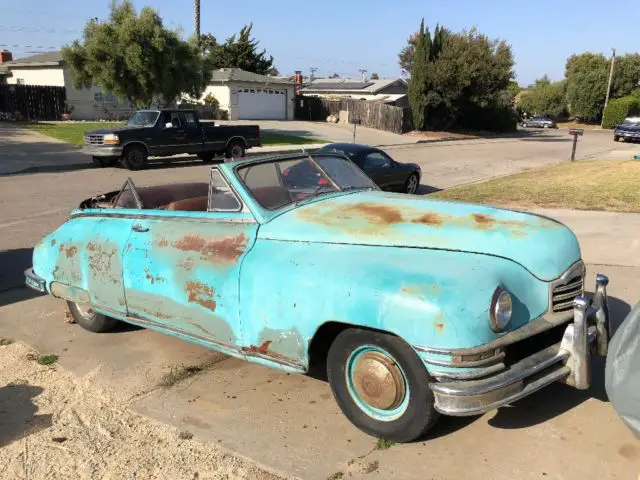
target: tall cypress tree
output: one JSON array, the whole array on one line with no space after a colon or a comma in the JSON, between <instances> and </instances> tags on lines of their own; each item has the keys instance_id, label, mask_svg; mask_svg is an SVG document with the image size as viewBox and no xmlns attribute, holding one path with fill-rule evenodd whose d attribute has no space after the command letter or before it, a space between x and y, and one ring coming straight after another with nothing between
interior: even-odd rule
<instances>
[{"instance_id":1,"label":"tall cypress tree","mask_svg":"<svg viewBox=\"0 0 640 480\"><path fill-rule=\"evenodd\" d=\"M427 85L428 78L429 60L431 49L431 37L428 28L425 30L424 23L424 19L422 19L415 49L411 74L408 84L408 94L412 115L413 125L416 130L424 130L426 115Z\"/></svg>"}]
</instances>

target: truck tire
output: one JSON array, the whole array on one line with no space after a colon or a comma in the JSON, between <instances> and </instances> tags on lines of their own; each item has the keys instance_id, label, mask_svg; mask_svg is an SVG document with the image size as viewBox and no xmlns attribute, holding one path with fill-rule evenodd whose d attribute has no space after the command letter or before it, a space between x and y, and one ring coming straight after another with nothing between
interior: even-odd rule
<instances>
[{"instance_id":1,"label":"truck tire","mask_svg":"<svg viewBox=\"0 0 640 480\"><path fill-rule=\"evenodd\" d=\"M92 157L94 165L99 168L111 167L115 165L118 161L118 157L99 157L93 156L95 157Z\"/></svg>"},{"instance_id":2,"label":"truck tire","mask_svg":"<svg viewBox=\"0 0 640 480\"><path fill-rule=\"evenodd\" d=\"M215 153L213 152L202 152L197 154L198 158L202 160L203 162L208 163L212 161L215 157Z\"/></svg>"},{"instance_id":3,"label":"truck tire","mask_svg":"<svg viewBox=\"0 0 640 480\"><path fill-rule=\"evenodd\" d=\"M142 168L146 165L148 157L147 151L143 146L139 145L133 145L126 148L123 154L121 162L124 167L130 170L138 170Z\"/></svg>"},{"instance_id":4,"label":"truck tire","mask_svg":"<svg viewBox=\"0 0 640 480\"><path fill-rule=\"evenodd\" d=\"M244 143L240 140L233 140L228 144L227 149L225 153L225 158L241 158L245 156L245 150Z\"/></svg>"}]
</instances>

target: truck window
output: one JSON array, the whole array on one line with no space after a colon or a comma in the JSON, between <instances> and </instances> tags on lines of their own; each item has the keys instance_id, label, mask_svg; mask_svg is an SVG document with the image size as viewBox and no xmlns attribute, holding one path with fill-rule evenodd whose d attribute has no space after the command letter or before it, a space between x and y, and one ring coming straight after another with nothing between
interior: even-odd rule
<instances>
[{"instance_id":1,"label":"truck window","mask_svg":"<svg viewBox=\"0 0 640 480\"><path fill-rule=\"evenodd\" d=\"M185 120L187 126L195 126L197 123L195 115L193 112L185 112L184 115Z\"/></svg>"},{"instance_id":2,"label":"truck window","mask_svg":"<svg viewBox=\"0 0 640 480\"><path fill-rule=\"evenodd\" d=\"M172 123L174 127L174 128L178 128L182 126L182 123L180 119L180 115L179 112L165 112L164 115L164 119L163 126L167 123Z\"/></svg>"}]
</instances>

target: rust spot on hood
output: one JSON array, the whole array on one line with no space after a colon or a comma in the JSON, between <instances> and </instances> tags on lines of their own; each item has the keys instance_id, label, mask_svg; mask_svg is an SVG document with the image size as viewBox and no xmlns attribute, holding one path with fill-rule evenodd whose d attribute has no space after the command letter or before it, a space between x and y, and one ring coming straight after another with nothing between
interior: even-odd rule
<instances>
[{"instance_id":1,"label":"rust spot on hood","mask_svg":"<svg viewBox=\"0 0 640 480\"><path fill-rule=\"evenodd\" d=\"M186 252L199 252L202 260L208 260L213 262L226 264L235 263L244 252L246 248L247 240L244 234L241 233L236 236L207 239L197 235L188 235L173 243L173 247Z\"/></svg>"},{"instance_id":2,"label":"rust spot on hood","mask_svg":"<svg viewBox=\"0 0 640 480\"><path fill-rule=\"evenodd\" d=\"M145 268L145 276L148 281L152 284L156 282L163 282L166 280L162 277L153 275L148 268Z\"/></svg>"},{"instance_id":3,"label":"rust spot on hood","mask_svg":"<svg viewBox=\"0 0 640 480\"><path fill-rule=\"evenodd\" d=\"M78 250L79 249L75 246L66 246L64 243L59 245L59 252L65 254L67 258L71 258L75 256Z\"/></svg>"},{"instance_id":4,"label":"rust spot on hood","mask_svg":"<svg viewBox=\"0 0 640 480\"><path fill-rule=\"evenodd\" d=\"M424 224L434 226L438 226L442 225L443 221L442 216L436 213L426 213L421 216L412 220L412 223Z\"/></svg>"},{"instance_id":5,"label":"rust spot on hood","mask_svg":"<svg viewBox=\"0 0 640 480\"><path fill-rule=\"evenodd\" d=\"M56 239L52 239L50 242L50 246L52 246L52 247L56 245L57 242Z\"/></svg>"},{"instance_id":6,"label":"rust spot on hood","mask_svg":"<svg viewBox=\"0 0 640 480\"><path fill-rule=\"evenodd\" d=\"M484 214L472 214L472 216L478 228L491 228L496 222L494 218L488 215Z\"/></svg>"},{"instance_id":7,"label":"rust spot on hood","mask_svg":"<svg viewBox=\"0 0 640 480\"><path fill-rule=\"evenodd\" d=\"M192 281L188 281L185 288L188 295L188 303L196 303L212 311L215 311L217 305L213 298L214 292L213 288L200 282Z\"/></svg>"},{"instance_id":8,"label":"rust spot on hood","mask_svg":"<svg viewBox=\"0 0 640 480\"><path fill-rule=\"evenodd\" d=\"M357 212L363 215L372 223L383 225L400 223L404 221L401 213L397 208L384 205L370 204L364 203L360 203L348 208L348 210Z\"/></svg>"}]
</instances>

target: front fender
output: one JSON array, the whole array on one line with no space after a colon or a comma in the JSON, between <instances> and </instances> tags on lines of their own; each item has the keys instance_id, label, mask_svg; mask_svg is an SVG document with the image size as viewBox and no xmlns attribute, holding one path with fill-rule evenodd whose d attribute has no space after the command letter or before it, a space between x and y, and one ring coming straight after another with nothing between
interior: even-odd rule
<instances>
[{"instance_id":1,"label":"front fender","mask_svg":"<svg viewBox=\"0 0 640 480\"><path fill-rule=\"evenodd\" d=\"M326 322L338 322L382 330L398 335L410 344L446 349L465 348L481 345L495 339L500 335L491 329L489 321L490 302L496 287L500 284L511 292L514 300L513 318L507 331L520 327L545 312L548 301L548 285L534 277L518 264L502 258L478 254L428 249L325 244L275 241L260 239L245 260L241 274L241 317L244 341L248 346L269 343L274 352L308 366L308 346L316 331Z\"/></svg>"}]
</instances>

